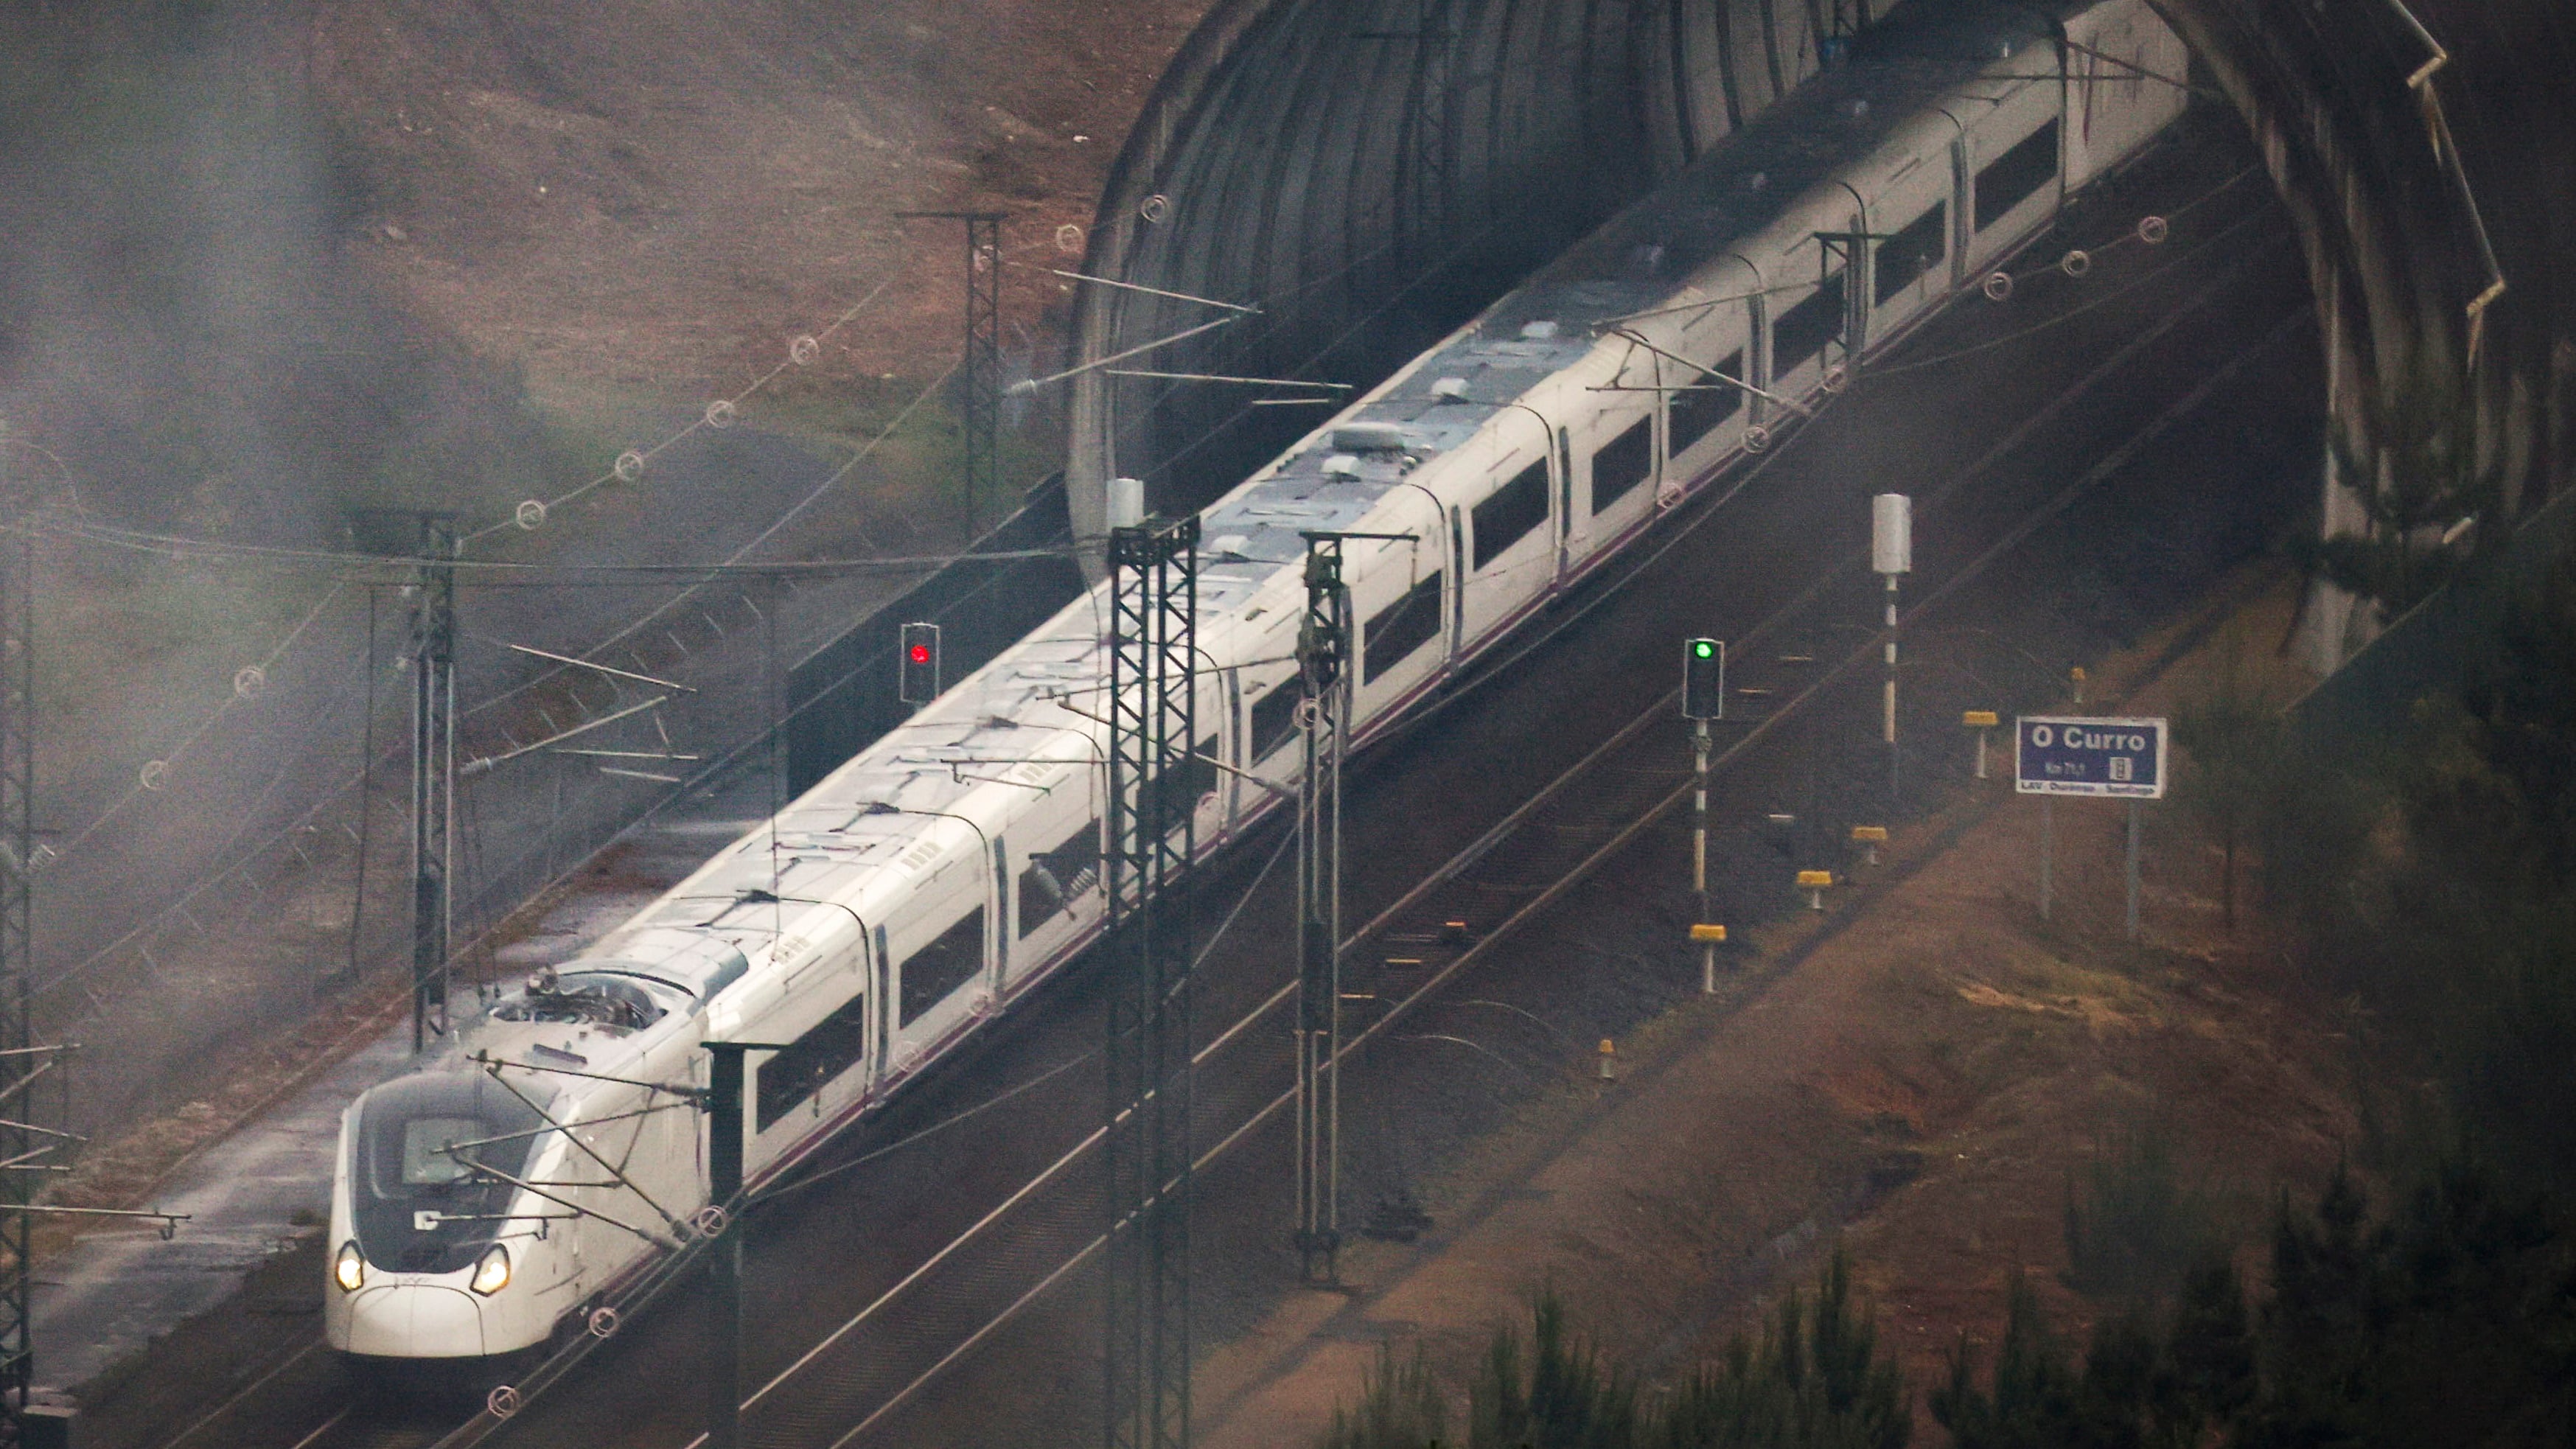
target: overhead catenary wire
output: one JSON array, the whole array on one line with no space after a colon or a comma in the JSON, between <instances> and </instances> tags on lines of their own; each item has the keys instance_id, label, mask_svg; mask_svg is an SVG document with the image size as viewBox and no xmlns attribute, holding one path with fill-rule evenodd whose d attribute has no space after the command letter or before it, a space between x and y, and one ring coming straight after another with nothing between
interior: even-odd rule
<instances>
[{"instance_id":1,"label":"overhead catenary wire","mask_svg":"<svg viewBox=\"0 0 2576 1449\"><path fill-rule=\"evenodd\" d=\"M879 431L776 522L722 564L599 570L600 574L666 575L681 588L674 598L638 618L596 648L607 648L633 635L715 579L733 574L743 559L825 495L900 428L956 371L952 364ZM20 524L1 529L65 535L91 543L184 557L231 556L271 561L326 562L336 565L416 566L417 561L150 534L97 523L82 516L69 528L30 529ZM293 821L250 852L236 857L153 915L35 988L40 995L80 979L96 966L164 926L207 891L235 875L311 821L353 786L362 786L372 773L362 769L326 792ZM966 555L942 555L922 558L779 562L740 572L759 574L899 572L935 569ZM200 741L239 702L239 693L220 704L161 764L164 779L168 764ZM150 787L139 783L56 852L60 854L88 838ZM259 667L269 669L348 581L340 581ZM891 275L823 329L826 337L852 320L892 282ZM545 682L569 666L559 666L469 710L479 712ZM655 454L711 422L703 417L651 448ZM503 561L454 560L461 573L509 566ZM1036 550L1010 557L1056 557L1058 551ZM613 471L572 491L585 492L614 475ZM759 379L763 385L789 364L779 364ZM47 452L64 471L69 486L68 466ZM498 530L488 528L468 537L480 538Z\"/></svg>"}]
</instances>

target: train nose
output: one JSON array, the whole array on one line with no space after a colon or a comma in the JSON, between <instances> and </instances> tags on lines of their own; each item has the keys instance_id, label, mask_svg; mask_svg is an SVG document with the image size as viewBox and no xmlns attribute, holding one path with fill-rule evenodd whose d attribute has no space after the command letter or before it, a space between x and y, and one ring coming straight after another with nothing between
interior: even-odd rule
<instances>
[{"instance_id":1,"label":"train nose","mask_svg":"<svg viewBox=\"0 0 2576 1449\"><path fill-rule=\"evenodd\" d=\"M400 1358L470 1357L484 1355L480 1307L470 1294L456 1288L419 1284L389 1284L367 1287L350 1296L347 1351L357 1355Z\"/></svg>"}]
</instances>

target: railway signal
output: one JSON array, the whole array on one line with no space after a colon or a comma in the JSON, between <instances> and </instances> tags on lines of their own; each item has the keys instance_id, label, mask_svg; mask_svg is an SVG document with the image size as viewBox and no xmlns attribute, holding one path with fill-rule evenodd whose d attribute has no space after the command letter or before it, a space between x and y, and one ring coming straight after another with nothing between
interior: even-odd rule
<instances>
[{"instance_id":1,"label":"railway signal","mask_svg":"<svg viewBox=\"0 0 2576 1449\"><path fill-rule=\"evenodd\" d=\"M935 623L913 622L901 625L899 699L906 704L927 704L936 699L940 691L941 675L941 627Z\"/></svg>"},{"instance_id":2,"label":"railway signal","mask_svg":"<svg viewBox=\"0 0 2576 1449\"><path fill-rule=\"evenodd\" d=\"M1684 642L1683 717L1696 721L1723 719L1725 644L1721 641L1709 638L1693 638Z\"/></svg>"}]
</instances>

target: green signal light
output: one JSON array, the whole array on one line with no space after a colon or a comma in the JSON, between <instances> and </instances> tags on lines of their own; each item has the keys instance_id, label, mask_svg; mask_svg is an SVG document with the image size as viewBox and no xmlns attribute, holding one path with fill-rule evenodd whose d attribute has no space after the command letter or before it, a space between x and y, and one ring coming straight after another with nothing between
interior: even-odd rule
<instances>
[{"instance_id":1,"label":"green signal light","mask_svg":"<svg viewBox=\"0 0 2576 1449\"><path fill-rule=\"evenodd\" d=\"M1692 648L1695 656L1703 659L1713 657L1715 650L1715 645L1713 641L1706 640L1694 641Z\"/></svg>"}]
</instances>

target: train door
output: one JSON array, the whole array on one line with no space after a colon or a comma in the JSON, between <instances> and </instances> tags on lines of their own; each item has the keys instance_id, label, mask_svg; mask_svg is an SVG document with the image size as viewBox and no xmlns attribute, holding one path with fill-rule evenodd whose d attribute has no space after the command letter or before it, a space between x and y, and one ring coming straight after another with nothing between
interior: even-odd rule
<instances>
[{"instance_id":1,"label":"train door","mask_svg":"<svg viewBox=\"0 0 2576 1449\"><path fill-rule=\"evenodd\" d=\"M1345 574L1357 635L1352 720L1361 726L1429 680L1445 663L1451 572L1446 566L1445 519L1426 509L1407 510L1415 539L1350 545L1345 551Z\"/></svg>"},{"instance_id":2,"label":"train door","mask_svg":"<svg viewBox=\"0 0 2576 1449\"><path fill-rule=\"evenodd\" d=\"M1860 233L1866 220L1841 187L1834 187L1835 201L1821 203L1817 210L1795 220L1805 237L1786 245L1780 255L1780 290L1770 298L1775 308L1770 322L1769 391L1794 400L1819 390L1829 379L1829 371L1846 367L1853 344L1853 287L1857 284L1847 245L1828 246L1816 232Z\"/></svg>"},{"instance_id":3,"label":"train door","mask_svg":"<svg viewBox=\"0 0 2576 1449\"><path fill-rule=\"evenodd\" d=\"M783 1050L753 1056L747 1063L749 1097L744 1165L757 1173L820 1127L824 1121L866 1094L873 1076L870 1048L873 992L867 931L836 905L812 913L831 921L838 944L807 955L766 1007L744 1021L737 1036L782 1044Z\"/></svg>"},{"instance_id":4,"label":"train door","mask_svg":"<svg viewBox=\"0 0 2576 1449\"><path fill-rule=\"evenodd\" d=\"M1546 591L1555 573L1556 551L1551 522L1553 488L1549 455L1544 448L1497 448L1459 504L1452 507L1453 557L1461 560L1457 634L1459 649L1472 646Z\"/></svg>"},{"instance_id":5,"label":"train door","mask_svg":"<svg viewBox=\"0 0 2576 1449\"><path fill-rule=\"evenodd\" d=\"M1645 519L1653 509L1659 485L1661 451L1656 434L1658 395L1650 384L1639 391L1598 392L1602 407L1575 427L1571 440L1578 479L1575 491L1588 518L1588 533L1596 549L1614 540Z\"/></svg>"},{"instance_id":6,"label":"train door","mask_svg":"<svg viewBox=\"0 0 2576 1449\"><path fill-rule=\"evenodd\" d=\"M1969 233L1967 265L1971 275L1985 271L1992 262L2054 216L2063 196L2061 157L2064 137L2060 113L2060 86L2054 81L1981 82L1993 104L1967 126L1969 170Z\"/></svg>"},{"instance_id":7,"label":"train door","mask_svg":"<svg viewBox=\"0 0 2576 1449\"><path fill-rule=\"evenodd\" d=\"M1663 483L1669 489L1687 489L1706 477L1743 444L1747 427L1754 421L1754 396L1748 389L1754 366L1755 299L1762 288L1761 272L1741 257L1730 257L1693 281L1694 290L1711 297L1707 307L1673 315L1657 379L1664 414L1665 458Z\"/></svg>"},{"instance_id":8,"label":"train door","mask_svg":"<svg viewBox=\"0 0 2576 1449\"><path fill-rule=\"evenodd\" d=\"M924 1062L929 1048L973 1012L987 979L991 926L999 911L990 891L991 872L982 850L951 848L924 862L901 912L886 923L893 962L891 1056L886 1070L896 1076L908 1074Z\"/></svg>"},{"instance_id":9,"label":"train door","mask_svg":"<svg viewBox=\"0 0 2576 1449\"><path fill-rule=\"evenodd\" d=\"M1865 306L1869 338L1883 340L1927 313L1949 291L1952 269L1952 143L1960 137L1959 127L1944 113L1935 111L1900 126L1859 182L1868 199L1872 234Z\"/></svg>"},{"instance_id":10,"label":"train door","mask_svg":"<svg viewBox=\"0 0 2576 1449\"><path fill-rule=\"evenodd\" d=\"M1097 788L1098 770L1085 763L1065 767L1046 779L1047 790L1015 819L1010 835L1012 865L1009 963L999 986L1007 993L1029 972L1052 958L1100 918L1104 906L1101 894L1101 821Z\"/></svg>"}]
</instances>

